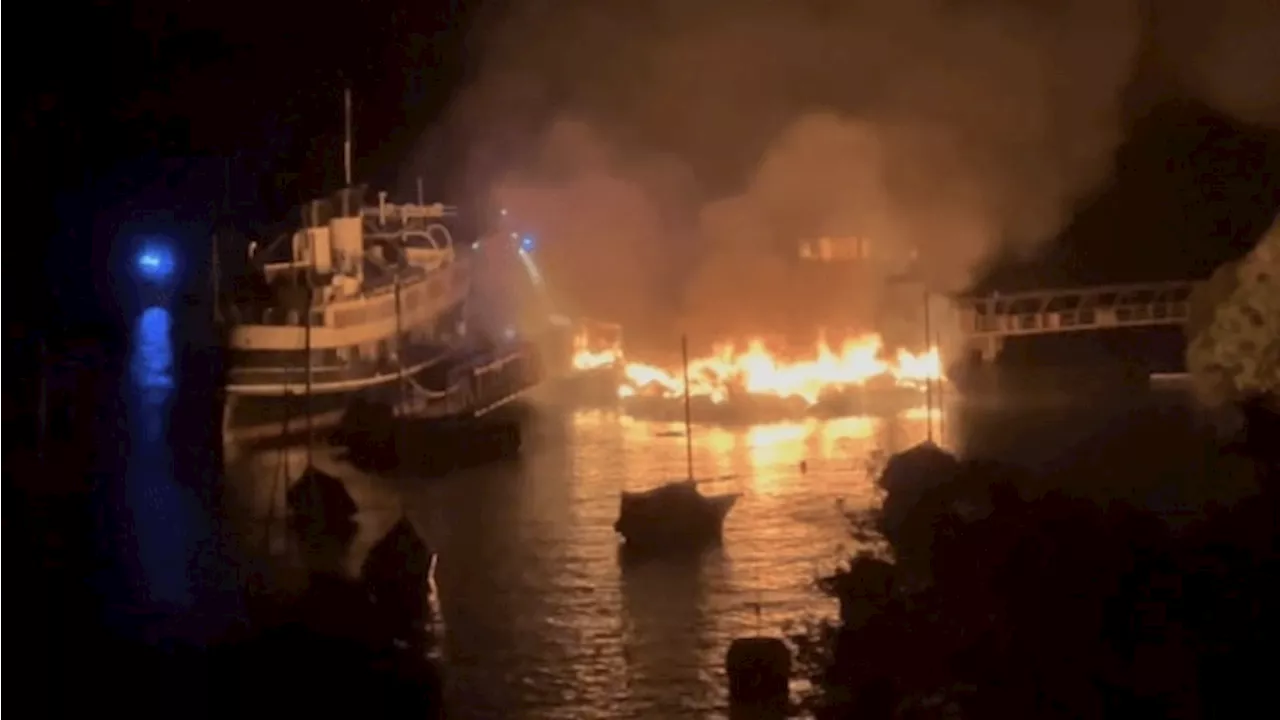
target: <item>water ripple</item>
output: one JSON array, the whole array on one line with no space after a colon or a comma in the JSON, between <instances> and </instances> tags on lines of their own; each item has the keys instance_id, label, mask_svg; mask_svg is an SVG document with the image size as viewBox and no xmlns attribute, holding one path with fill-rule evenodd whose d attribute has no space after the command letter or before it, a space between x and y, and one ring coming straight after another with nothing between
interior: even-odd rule
<instances>
[{"instance_id":1,"label":"water ripple","mask_svg":"<svg viewBox=\"0 0 1280 720\"><path fill-rule=\"evenodd\" d=\"M861 419L765 426L732 430L694 427L694 469L698 478L713 478L706 491L744 493L726 523L723 547L691 562L656 561L625 569L619 564L614 530L619 491L649 488L686 474L685 440L663 435L669 425L634 421L605 412L548 417L532 429L521 464L483 469L437 482L394 483L352 472L346 475L361 507L403 507L441 554L437 577L445 630L442 648L449 678L451 718L555 719L708 717L723 713L727 701L722 659L732 638L757 632L777 633L793 622L833 612L832 602L815 591L814 578L838 561L837 549L850 542L836 504L867 505L876 499L864 468L868 454L883 442L880 422ZM912 425L904 441L918 440L924 429Z\"/></svg>"}]
</instances>

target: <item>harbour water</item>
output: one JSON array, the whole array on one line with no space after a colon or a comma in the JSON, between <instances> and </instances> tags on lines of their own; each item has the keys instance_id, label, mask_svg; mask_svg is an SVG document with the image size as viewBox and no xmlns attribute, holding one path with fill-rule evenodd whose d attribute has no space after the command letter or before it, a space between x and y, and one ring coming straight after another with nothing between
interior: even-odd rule
<instances>
[{"instance_id":1,"label":"harbour water","mask_svg":"<svg viewBox=\"0 0 1280 720\"><path fill-rule=\"evenodd\" d=\"M620 489L641 490L685 475L685 444L679 428L598 412L545 412L530 427L520 463L493 466L434 481L388 480L358 473L328 451L317 456L317 464L344 477L363 512L353 562L397 519L401 507L440 555L437 577L443 626L441 653L448 679L452 718L704 717L726 705L723 657L732 638L759 631L774 633L809 618L829 615L834 608L814 587L815 577L832 568L848 538L839 503L855 509L875 502L867 458L888 442L910 443L924 438L921 419L890 421L861 418L737 429L694 427L695 476L708 479L705 492L744 492L726 524L723 547L696 560L620 566L614 529ZM266 516L278 466L303 467L303 449L236 458L229 471L244 515Z\"/></svg>"},{"instance_id":2,"label":"harbour water","mask_svg":"<svg viewBox=\"0 0 1280 720\"><path fill-rule=\"evenodd\" d=\"M903 449L926 438L922 411L893 418L851 418L736 428L694 427L695 473L713 491L744 493L726 523L723 547L695 561L620 566L614 529L620 489L642 490L685 475L685 446L681 426L635 421L615 413L544 408L529 427L521 460L436 480L386 479L355 471L331 450L319 449L314 462L344 479L361 510L359 535L344 562L356 566L370 545L405 513L440 555L437 573L441 656L452 718L662 718L718 716L727 704L722 658L732 638L756 632L777 633L802 620L831 614L835 607L815 589L814 580L852 550L838 503L854 510L877 502L869 470L876 453ZM216 453L195 450L216 427L216 413L209 412L207 433L180 401L195 364L181 364L166 319L150 309L136 322L131 370L111 392L97 419L117 430L100 436L95 539L106 559L98 592L116 616L169 617L161 627L143 622L150 635L187 632L213 641L237 613L235 587L264 556L288 552L281 535L268 542L263 529L285 477L296 477L304 465L304 448L227 454L225 474L212 465ZM1171 510L1201 504L1207 495L1233 493L1213 455L1207 430L1178 393L1154 395L1140 407L951 407L945 416L946 444L1088 479L1081 492L1105 491ZM1148 486L1132 480L1143 463L1162 481ZM1187 477L1183 491L1166 476L1175 470Z\"/></svg>"}]
</instances>

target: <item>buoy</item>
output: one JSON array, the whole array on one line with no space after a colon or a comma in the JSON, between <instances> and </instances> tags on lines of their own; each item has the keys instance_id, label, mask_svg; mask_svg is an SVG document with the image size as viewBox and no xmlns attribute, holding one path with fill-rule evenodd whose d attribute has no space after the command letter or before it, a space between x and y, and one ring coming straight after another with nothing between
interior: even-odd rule
<instances>
[{"instance_id":1,"label":"buoy","mask_svg":"<svg viewBox=\"0 0 1280 720\"><path fill-rule=\"evenodd\" d=\"M755 717L785 716L789 699L789 682L792 658L790 650L781 639L772 637L751 637L735 639L727 652L725 664L729 681L730 703L734 706L748 706L755 710Z\"/></svg>"}]
</instances>

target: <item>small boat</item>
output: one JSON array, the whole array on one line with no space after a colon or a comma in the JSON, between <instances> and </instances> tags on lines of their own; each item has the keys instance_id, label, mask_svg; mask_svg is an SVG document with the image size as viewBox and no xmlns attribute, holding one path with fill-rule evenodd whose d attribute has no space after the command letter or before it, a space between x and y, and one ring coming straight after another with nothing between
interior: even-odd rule
<instances>
[{"instance_id":1,"label":"small boat","mask_svg":"<svg viewBox=\"0 0 1280 720\"><path fill-rule=\"evenodd\" d=\"M522 443L520 419L513 401L537 381L534 353L523 346L503 349L494 362L465 356L445 367L444 390L428 390L418 379L406 377L402 383L403 395L397 404L354 403L330 441L347 449L349 459L358 466L381 472L395 471L420 476L440 476L458 469L517 458Z\"/></svg>"},{"instance_id":2,"label":"small boat","mask_svg":"<svg viewBox=\"0 0 1280 720\"><path fill-rule=\"evenodd\" d=\"M645 492L622 492L619 516L614 529L624 538L627 549L660 552L703 548L718 542L721 537L725 518L741 495L737 493L705 495L700 492L696 480L682 480L669 483Z\"/></svg>"},{"instance_id":3,"label":"small boat","mask_svg":"<svg viewBox=\"0 0 1280 720\"><path fill-rule=\"evenodd\" d=\"M691 425L688 385L687 339L682 338L685 380L685 432L688 475L686 479L668 483L646 492L621 492L619 519L615 523L615 531L625 540L624 551L663 552L696 551L720 541L725 519L741 494L735 493L708 496L701 493L693 474Z\"/></svg>"},{"instance_id":4,"label":"small boat","mask_svg":"<svg viewBox=\"0 0 1280 720\"><path fill-rule=\"evenodd\" d=\"M323 535L339 542L351 539L355 533L358 508L340 479L333 475L317 468L309 462L301 476L286 490L286 504L290 512L293 526L298 530Z\"/></svg>"},{"instance_id":5,"label":"small boat","mask_svg":"<svg viewBox=\"0 0 1280 720\"><path fill-rule=\"evenodd\" d=\"M402 517L383 538L372 547L361 567L361 578L378 608L384 615L384 619L398 633L417 627L420 631L420 622L429 616L429 600L433 591L433 577L437 555L419 535L407 518Z\"/></svg>"}]
</instances>

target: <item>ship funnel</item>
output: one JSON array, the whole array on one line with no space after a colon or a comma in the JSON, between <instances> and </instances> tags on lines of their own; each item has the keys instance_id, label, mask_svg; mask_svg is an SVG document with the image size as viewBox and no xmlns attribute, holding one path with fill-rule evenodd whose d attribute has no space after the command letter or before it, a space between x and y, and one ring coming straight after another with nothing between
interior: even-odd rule
<instances>
[{"instance_id":1,"label":"ship funnel","mask_svg":"<svg viewBox=\"0 0 1280 720\"><path fill-rule=\"evenodd\" d=\"M344 218L361 217L363 206L363 199L366 194L366 187L361 185L341 189L334 193L332 201L337 215Z\"/></svg>"},{"instance_id":2,"label":"ship funnel","mask_svg":"<svg viewBox=\"0 0 1280 720\"><path fill-rule=\"evenodd\" d=\"M333 251L339 268L344 274L358 277L362 275L364 255L363 222L363 199L366 189L362 186L340 189L331 199L336 214L328 222Z\"/></svg>"},{"instance_id":3,"label":"ship funnel","mask_svg":"<svg viewBox=\"0 0 1280 720\"><path fill-rule=\"evenodd\" d=\"M333 213L331 205L327 199L317 199L306 202L301 208L301 223L303 228L314 228L327 227L329 220Z\"/></svg>"}]
</instances>

